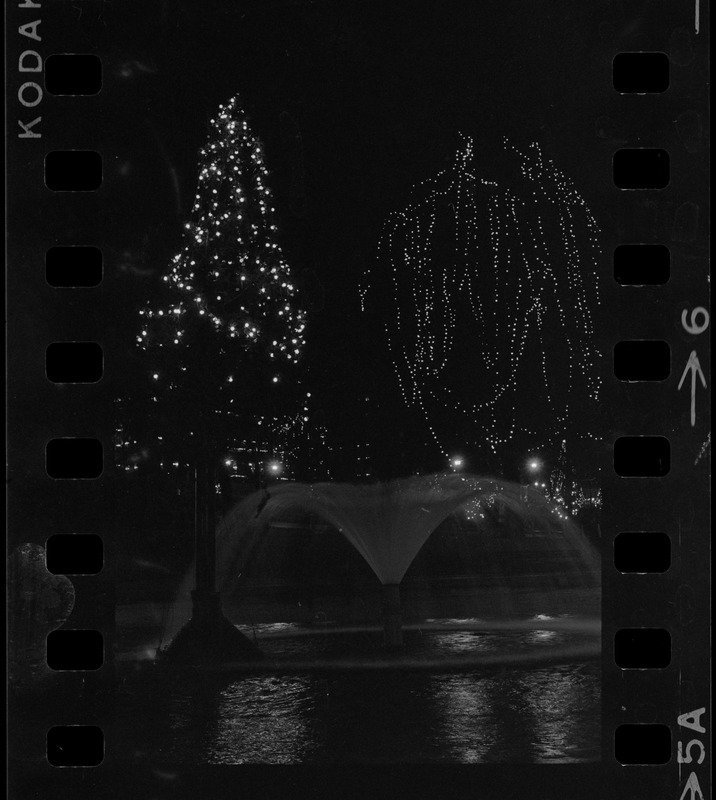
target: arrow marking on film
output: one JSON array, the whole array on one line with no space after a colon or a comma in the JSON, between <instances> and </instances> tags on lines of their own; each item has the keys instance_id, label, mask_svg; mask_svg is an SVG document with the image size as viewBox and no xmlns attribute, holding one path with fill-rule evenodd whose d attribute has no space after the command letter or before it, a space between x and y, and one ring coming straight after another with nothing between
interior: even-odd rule
<instances>
[{"instance_id":1,"label":"arrow marking on film","mask_svg":"<svg viewBox=\"0 0 716 800\"><path fill-rule=\"evenodd\" d=\"M681 389L690 370L691 374L691 427L695 426L696 414L695 406L696 390L696 376L698 375L704 388L706 388L706 381L703 373L701 369L698 357L696 351L692 351L678 385L677 391Z\"/></svg>"}]
</instances>

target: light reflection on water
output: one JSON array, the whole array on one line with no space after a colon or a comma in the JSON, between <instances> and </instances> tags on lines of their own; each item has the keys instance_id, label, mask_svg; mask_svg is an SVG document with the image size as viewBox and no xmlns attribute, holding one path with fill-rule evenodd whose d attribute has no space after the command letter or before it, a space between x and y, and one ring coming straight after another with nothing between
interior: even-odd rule
<instances>
[{"instance_id":1,"label":"light reflection on water","mask_svg":"<svg viewBox=\"0 0 716 800\"><path fill-rule=\"evenodd\" d=\"M470 631L461 631L453 633L447 633L435 638L430 649L437 653L445 655L467 653L496 651L499 647L501 637L497 634L485 633Z\"/></svg>"},{"instance_id":2,"label":"light reflection on water","mask_svg":"<svg viewBox=\"0 0 716 800\"><path fill-rule=\"evenodd\" d=\"M310 679L303 677L263 677L246 679L231 684L221 691L218 705L216 734L210 745L209 763L252 763L266 761L268 753L270 763L287 764L303 761L311 741L308 720L312 714L314 701Z\"/></svg>"},{"instance_id":3,"label":"light reflection on water","mask_svg":"<svg viewBox=\"0 0 716 800\"><path fill-rule=\"evenodd\" d=\"M555 644L560 641L563 641L565 637L557 632L548 630L536 630L525 635L526 642L532 644L541 644L548 643Z\"/></svg>"},{"instance_id":4,"label":"light reflection on water","mask_svg":"<svg viewBox=\"0 0 716 800\"><path fill-rule=\"evenodd\" d=\"M439 701L437 706L443 709L446 744L454 761L462 763L481 763L515 761L542 763L574 763L597 759L599 755L599 685L596 670L583 667L562 666L544 670L533 670L528 673L515 671L481 679L474 676L452 675L436 679Z\"/></svg>"},{"instance_id":5,"label":"light reflection on water","mask_svg":"<svg viewBox=\"0 0 716 800\"><path fill-rule=\"evenodd\" d=\"M580 760L590 753L590 740L598 741L600 727L600 696L599 685L589 679L584 671L561 667L553 670L535 673L528 681L526 675L520 679L525 699L534 724L536 758L541 761L566 761L565 753L571 754L571 760Z\"/></svg>"},{"instance_id":6,"label":"light reflection on water","mask_svg":"<svg viewBox=\"0 0 716 800\"><path fill-rule=\"evenodd\" d=\"M175 687L168 701L168 727L161 732L155 752L161 761L216 764L365 763L572 763L599 759L600 695L599 670L597 664L563 665L534 669L508 668L452 673L353 670L295 675L250 675L225 679L224 685ZM473 651L517 652L580 639L570 633L551 631L487 632L455 631L419 636L416 647L423 654L462 654ZM326 652L331 636L276 640L273 646L304 657Z\"/></svg>"}]
</instances>

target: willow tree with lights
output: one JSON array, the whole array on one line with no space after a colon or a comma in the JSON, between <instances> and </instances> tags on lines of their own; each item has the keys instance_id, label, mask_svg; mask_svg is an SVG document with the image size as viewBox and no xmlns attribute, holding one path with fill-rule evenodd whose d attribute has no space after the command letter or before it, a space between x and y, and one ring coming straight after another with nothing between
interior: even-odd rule
<instances>
[{"instance_id":1,"label":"willow tree with lights","mask_svg":"<svg viewBox=\"0 0 716 800\"><path fill-rule=\"evenodd\" d=\"M472 139L466 136L451 165L415 187L406 204L387 219L378 247L377 264L367 271L360 295L365 314L381 318L384 337L405 408L416 410L446 465L452 455L466 451L473 456L472 468L502 471L528 459L528 454L541 454L547 470L558 465L560 477L553 492L561 497L575 496L576 488L566 492L566 483L574 483L572 457L599 448L602 356L597 346L596 323L600 303L599 280L603 268L598 225L587 204L568 178L544 155L535 141L524 151L504 142L504 171L496 181L480 177L480 156Z\"/></svg>"},{"instance_id":2,"label":"willow tree with lights","mask_svg":"<svg viewBox=\"0 0 716 800\"><path fill-rule=\"evenodd\" d=\"M157 428L165 447L187 457L198 448L217 456L238 437L251 437L268 416L280 410L282 385L291 383L290 374L298 362L305 340L306 317L297 300L297 288L278 241L276 218L262 144L252 132L238 98L233 98L211 119L209 137L200 152L198 186L190 219L185 225L181 250L172 260L163 280L163 296L158 304L140 309L142 325L136 341L146 354Z\"/></svg>"}]
</instances>

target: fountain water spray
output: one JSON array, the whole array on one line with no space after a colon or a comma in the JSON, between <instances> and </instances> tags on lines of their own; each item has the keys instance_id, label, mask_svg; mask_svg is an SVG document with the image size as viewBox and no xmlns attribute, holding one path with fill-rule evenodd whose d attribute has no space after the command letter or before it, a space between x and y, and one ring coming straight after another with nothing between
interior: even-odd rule
<instances>
[{"instance_id":1,"label":"fountain water spray","mask_svg":"<svg viewBox=\"0 0 716 800\"><path fill-rule=\"evenodd\" d=\"M311 513L337 529L363 557L384 587L384 627L386 644L392 648L402 643L402 620L399 586L415 557L435 529L450 516L462 508L468 518L479 513L480 504L497 504L511 510L525 525L542 524L547 519L569 529L568 517L538 492L496 479L463 474L440 473L399 479L374 484L286 483L272 488L268 498L256 493L243 500L222 520L217 529L217 587L221 593L231 588L243 562L272 519L291 511ZM193 578L190 570L182 585L164 633L164 641L169 643L187 620ZM586 569L596 569L596 557L585 552Z\"/></svg>"}]
</instances>

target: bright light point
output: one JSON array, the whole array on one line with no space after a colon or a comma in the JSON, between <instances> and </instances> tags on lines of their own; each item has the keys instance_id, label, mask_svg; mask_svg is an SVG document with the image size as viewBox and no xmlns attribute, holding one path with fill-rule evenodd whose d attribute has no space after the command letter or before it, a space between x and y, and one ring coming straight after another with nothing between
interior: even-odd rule
<instances>
[{"instance_id":1,"label":"bright light point","mask_svg":"<svg viewBox=\"0 0 716 800\"><path fill-rule=\"evenodd\" d=\"M279 380L278 376L274 376L272 379L273 384L274 383L278 383L279 381Z\"/></svg>"},{"instance_id":2,"label":"bright light point","mask_svg":"<svg viewBox=\"0 0 716 800\"><path fill-rule=\"evenodd\" d=\"M278 462L271 462L267 467L269 472L274 475L279 475L282 470L282 465Z\"/></svg>"},{"instance_id":3,"label":"bright light point","mask_svg":"<svg viewBox=\"0 0 716 800\"><path fill-rule=\"evenodd\" d=\"M465 463L464 459L460 456L456 456L450 459L450 464L453 469L457 470L463 467Z\"/></svg>"},{"instance_id":4,"label":"bright light point","mask_svg":"<svg viewBox=\"0 0 716 800\"><path fill-rule=\"evenodd\" d=\"M540 461L536 459L533 459L528 462L527 466L531 471L535 471L540 469L541 465Z\"/></svg>"},{"instance_id":5,"label":"bright light point","mask_svg":"<svg viewBox=\"0 0 716 800\"><path fill-rule=\"evenodd\" d=\"M231 459L226 459L224 462L225 466L227 466L227 467L232 465L232 463Z\"/></svg>"}]
</instances>

